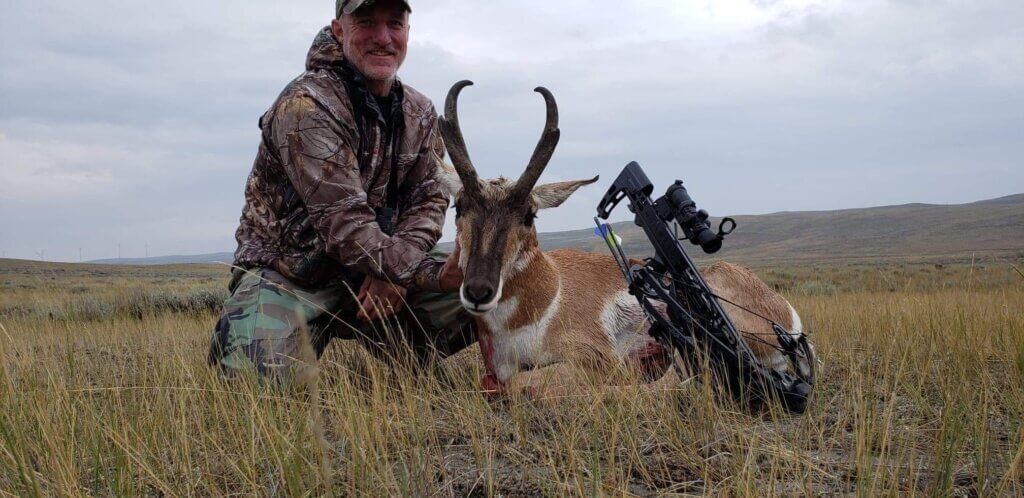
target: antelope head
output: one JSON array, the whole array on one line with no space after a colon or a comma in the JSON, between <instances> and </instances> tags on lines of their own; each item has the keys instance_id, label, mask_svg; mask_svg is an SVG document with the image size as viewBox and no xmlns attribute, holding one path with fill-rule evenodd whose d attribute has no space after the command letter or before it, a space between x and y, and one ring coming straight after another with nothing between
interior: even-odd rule
<instances>
[{"instance_id":1,"label":"antelope head","mask_svg":"<svg viewBox=\"0 0 1024 498\"><path fill-rule=\"evenodd\" d=\"M465 80L455 84L448 93L443 116L439 120L439 127L454 169L446 168L444 176L449 191L455 198L457 237L461 249L460 266L466 278L459 292L464 307L471 312L481 314L492 310L501 298L504 284L514 274L526 266L540 250L534 221L539 210L559 206L580 187L596 182L599 178L535 185L551 158L560 136L557 105L551 92L542 87L535 88L546 101L547 115L545 129L524 173L514 182L504 178L480 180L470 158L460 128L457 111L457 102L460 91L473 83Z\"/></svg>"}]
</instances>

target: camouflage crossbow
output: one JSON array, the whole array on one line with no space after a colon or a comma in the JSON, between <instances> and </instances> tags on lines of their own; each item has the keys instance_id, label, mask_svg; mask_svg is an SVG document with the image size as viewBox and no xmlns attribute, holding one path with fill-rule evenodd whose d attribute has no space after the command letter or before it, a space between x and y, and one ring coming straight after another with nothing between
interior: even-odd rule
<instances>
[{"instance_id":1,"label":"camouflage crossbow","mask_svg":"<svg viewBox=\"0 0 1024 498\"><path fill-rule=\"evenodd\" d=\"M711 254L721 249L724 237L735 229L736 223L730 218L723 218L716 234L708 225L708 212L698 209L680 180L676 181L661 198L652 201L653 184L638 164L634 161L625 167L598 205L595 223L621 269L632 294L637 298L652 324L650 335L675 352L692 372L699 372L702 358L707 360L713 379L737 400L755 410L764 408L772 399L791 413L804 413L814 384L814 352L804 335L794 337L782 326L768 319L778 339L779 351L788 358L791 368L784 372L767 367L759 361L720 303L721 298L712 291L684 249L673 222L682 230L684 238ZM654 257L646 259L643 265L631 264L607 220L616 206L627 197L637 225L643 229L655 250ZM754 313L735 303L730 303L747 312ZM664 314L660 309L658 302L664 303Z\"/></svg>"}]
</instances>

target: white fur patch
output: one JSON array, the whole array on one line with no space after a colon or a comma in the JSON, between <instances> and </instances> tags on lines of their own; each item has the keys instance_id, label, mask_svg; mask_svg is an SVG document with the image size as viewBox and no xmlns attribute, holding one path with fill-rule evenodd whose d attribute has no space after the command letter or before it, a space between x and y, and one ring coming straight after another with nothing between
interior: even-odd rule
<instances>
[{"instance_id":1,"label":"white fur patch","mask_svg":"<svg viewBox=\"0 0 1024 498\"><path fill-rule=\"evenodd\" d=\"M606 301L603 307L599 322L611 345L615 350L618 357L623 358L629 355L632 351L644 346L648 341L649 337L644 333L648 325L644 314L635 297L624 289L617 292Z\"/></svg>"},{"instance_id":2,"label":"white fur patch","mask_svg":"<svg viewBox=\"0 0 1024 498\"><path fill-rule=\"evenodd\" d=\"M505 325L517 311L519 307L519 298L514 296L496 306L489 312L481 317L492 332L496 335L498 331L505 331Z\"/></svg>"},{"instance_id":3,"label":"white fur patch","mask_svg":"<svg viewBox=\"0 0 1024 498\"><path fill-rule=\"evenodd\" d=\"M435 154L433 155L437 163L439 172L438 177L443 189L447 196L456 197L463 187L462 182L453 166L449 164Z\"/></svg>"},{"instance_id":4,"label":"white fur patch","mask_svg":"<svg viewBox=\"0 0 1024 498\"><path fill-rule=\"evenodd\" d=\"M774 351L769 356L763 360L765 367L778 371L785 372L789 365L789 361L787 357L780 352Z\"/></svg>"},{"instance_id":5,"label":"white fur patch","mask_svg":"<svg viewBox=\"0 0 1024 498\"><path fill-rule=\"evenodd\" d=\"M529 251L524 254L522 244L520 246L518 253L520 255L507 273L502 279L509 278L522 272L532 263L539 251Z\"/></svg>"},{"instance_id":6,"label":"white fur patch","mask_svg":"<svg viewBox=\"0 0 1024 498\"><path fill-rule=\"evenodd\" d=\"M561 282L559 282L557 293L536 322L513 330L506 329L508 322L519 308L519 299L511 298L498 304L496 308L481 317L493 334L493 363L498 379L503 382L519 371L528 368L545 366L558 360L552 353L543 347L545 338L562 301Z\"/></svg>"},{"instance_id":7,"label":"white fur patch","mask_svg":"<svg viewBox=\"0 0 1024 498\"><path fill-rule=\"evenodd\" d=\"M776 351L763 361L767 367L780 371L784 371L788 369L790 365L788 358L780 352ZM803 327L801 319L795 309L787 302L790 311L792 323L788 331L791 337L798 338L803 335Z\"/></svg>"},{"instance_id":8,"label":"white fur patch","mask_svg":"<svg viewBox=\"0 0 1024 498\"><path fill-rule=\"evenodd\" d=\"M792 325L790 328L790 334L795 338L799 338L803 333L803 327L801 319L796 311L791 304L787 303L791 314Z\"/></svg>"}]
</instances>

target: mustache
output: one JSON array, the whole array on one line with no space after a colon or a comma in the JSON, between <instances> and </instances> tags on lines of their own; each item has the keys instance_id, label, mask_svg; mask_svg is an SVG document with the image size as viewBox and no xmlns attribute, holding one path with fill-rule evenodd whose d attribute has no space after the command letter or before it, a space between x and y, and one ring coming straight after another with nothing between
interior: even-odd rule
<instances>
[{"instance_id":1,"label":"mustache","mask_svg":"<svg viewBox=\"0 0 1024 498\"><path fill-rule=\"evenodd\" d=\"M386 52L390 55L397 55L397 50L390 46L378 45L380 46L371 47L366 50L366 52Z\"/></svg>"}]
</instances>

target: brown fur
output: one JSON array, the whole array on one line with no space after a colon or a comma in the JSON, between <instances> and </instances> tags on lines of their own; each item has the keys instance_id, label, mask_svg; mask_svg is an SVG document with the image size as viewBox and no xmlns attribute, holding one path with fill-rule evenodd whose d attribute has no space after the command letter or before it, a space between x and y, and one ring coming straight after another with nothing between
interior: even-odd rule
<instances>
[{"instance_id":1,"label":"brown fur","mask_svg":"<svg viewBox=\"0 0 1024 498\"><path fill-rule=\"evenodd\" d=\"M507 323L506 327L510 330L514 330L535 322L539 319L538 313L542 313L550 301L555 298L558 288L558 271L542 254L538 248L535 252L533 261L527 269L509 278L505 285L507 291L502 298L502 302L512 298L517 298L520 304L516 312Z\"/></svg>"},{"instance_id":2,"label":"brown fur","mask_svg":"<svg viewBox=\"0 0 1024 498\"><path fill-rule=\"evenodd\" d=\"M506 299L514 296L520 299L518 310L508 322L506 329L513 330L536 322L543 311L555 296L560 278L562 289L562 305L553 319L553 329L545 339L545 347L558 351L563 358L575 364L589 366L593 368L607 368L619 362L617 356L610 346L599 322L605 303L597 297L612 295L622 288L622 281L606 278L618 271L612 258L605 256L569 250L558 250L546 253L541 252L538 246L534 245L524 251L524 257L529 250L535 253L529 266L506 281L505 288L509 291Z\"/></svg>"},{"instance_id":3,"label":"brown fur","mask_svg":"<svg viewBox=\"0 0 1024 498\"><path fill-rule=\"evenodd\" d=\"M549 252L545 255L557 268L562 278L562 306L554 321L558 327L547 338L548 347L559 349L564 357L575 363L594 369L606 369L617 365L619 359L609 343L599 321L606 304L604 300L623 288L624 281L618 278L619 271L612 258L608 256L563 249Z\"/></svg>"},{"instance_id":4,"label":"brown fur","mask_svg":"<svg viewBox=\"0 0 1024 498\"><path fill-rule=\"evenodd\" d=\"M600 297L613 295L624 288L619 269L612 257L566 249L546 253L547 258L542 258L538 247L532 247L538 253L529 267L506 283L511 296L519 296L523 305L509 325L510 329L524 326L537 321L536 310L543 310L554 296L556 274L561 275L563 305L554 321L562 326L553 329L546 339L548 347L557 348L566 359L593 369L606 369L617 364L617 357L610 347L597 322L606 303ZM778 323L787 329L792 329L793 323L788 302L768 286L749 269L726 262L717 262L701 271L709 285L716 294ZM723 300L723 306L738 329L744 333L752 350L757 357L764 358L774 353L778 342L770 322Z\"/></svg>"},{"instance_id":5,"label":"brown fur","mask_svg":"<svg viewBox=\"0 0 1024 498\"><path fill-rule=\"evenodd\" d=\"M630 367L617 354L602 329L600 318L609 298L625 288L618 266L610 256L565 249L542 253L536 241L536 234L524 238L525 246L519 257L533 257L528 265L505 282L503 300L518 299L519 307L505 325L506 330L515 330L536 322L556 294L560 279L562 301L543 346L558 352L564 364L519 373L509 380L506 389L512 392L528 391L549 396L553 389L563 389L589 372L607 377L609 381L619 377L621 367ZM733 301L790 329L793 325L788 303L748 269L720 261L704 269L702 273L714 292L724 298ZM764 358L774 353L777 340L769 322L724 301L723 306L737 327L748 336L748 343L757 357ZM491 333L482 319L477 321L483 334ZM646 324L638 324L638 333L643 333Z\"/></svg>"},{"instance_id":6,"label":"brown fur","mask_svg":"<svg viewBox=\"0 0 1024 498\"><path fill-rule=\"evenodd\" d=\"M725 262L716 262L702 271L703 276L715 293L779 324L788 330L792 330L793 322L788 302L784 298L769 287L749 269ZM743 332L751 349L757 357L764 358L775 352L774 347L778 346L777 337L768 321L749 312L723 301L722 305L738 329Z\"/></svg>"}]
</instances>

